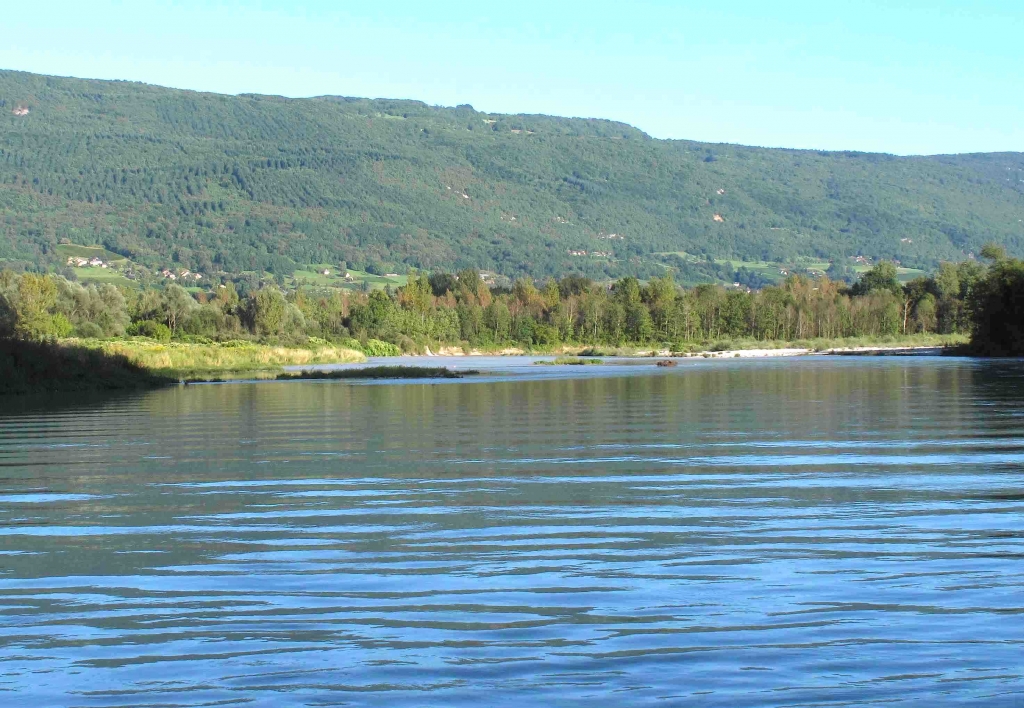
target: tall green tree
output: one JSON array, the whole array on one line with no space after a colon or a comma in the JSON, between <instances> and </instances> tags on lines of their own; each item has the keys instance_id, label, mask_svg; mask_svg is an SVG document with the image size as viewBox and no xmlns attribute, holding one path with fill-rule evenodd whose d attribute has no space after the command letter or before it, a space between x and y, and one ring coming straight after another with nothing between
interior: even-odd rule
<instances>
[{"instance_id":1,"label":"tall green tree","mask_svg":"<svg viewBox=\"0 0 1024 708\"><path fill-rule=\"evenodd\" d=\"M864 295L876 290L890 292L898 296L902 295L902 286L899 281L897 267L889 261L881 261L868 271L864 273L852 289L854 295Z\"/></svg>"},{"instance_id":2,"label":"tall green tree","mask_svg":"<svg viewBox=\"0 0 1024 708\"><path fill-rule=\"evenodd\" d=\"M975 287L972 294L971 311L973 325L972 330L971 347L975 352L986 356L1007 357L1024 356L1024 261L1007 257L1005 250L996 246L987 247L981 254L992 261L987 274Z\"/></svg>"},{"instance_id":3,"label":"tall green tree","mask_svg":"<svg viewBox=\"0 0 1024 708\"><path fill-rule=\"evenodd\" d=\"M250 296L247 307L248 320L254 333L262 336L279 335L285 326L288 304L283 294L275 288L263 288Z\"/></svg>"}]
</instances>

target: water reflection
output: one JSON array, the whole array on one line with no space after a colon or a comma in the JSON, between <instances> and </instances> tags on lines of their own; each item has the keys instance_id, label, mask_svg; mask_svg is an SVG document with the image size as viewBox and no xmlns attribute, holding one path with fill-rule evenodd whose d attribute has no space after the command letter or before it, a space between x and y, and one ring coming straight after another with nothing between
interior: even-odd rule
<instances>
[{"instance_id":1,"label":"water reflection","mask_svg":"<svg viewBox=\"0 0 1024 708\"><path fill-rule=\"evenodd\" d=\"M1011 705L1021 700L1021 516L1024 381L1017 365L939 359L694 362L671 370L503 380L394 385L322 382L184 387L72 409L27 408L0 418L0 689L36 705L549 705L681 703L728 705L978 702Z\"/></svg>"}]
</instances>

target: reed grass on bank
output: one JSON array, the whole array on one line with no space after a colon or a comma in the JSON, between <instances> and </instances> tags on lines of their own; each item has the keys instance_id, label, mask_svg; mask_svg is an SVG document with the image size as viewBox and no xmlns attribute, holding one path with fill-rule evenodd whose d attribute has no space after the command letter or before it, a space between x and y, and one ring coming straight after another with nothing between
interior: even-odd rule
<instances>
[{"instance_id":1,"label":"reed grass on bank","mask_svg":"<svg viewBox=\"0 0 1024 708\"><path fill-rule=\"evenodd\" d=\"M564 356L551 360L541 360L534 363L538 365L594 365L603 363L600 359L573 357Z\"/></svg>"},{"instance_id":2,"label":"reed grass on bank","mask_svg":"<svg viewBox=\"0 0 1024 708\"><path fill-rule=\"evenodd\" d=\"M122 356L107 353L101 350L67 343L26 341L11 339L0 339L0 395L18 395L53 392L106 391L147 389L177 383L176 378L151 371Z\"/></svg>"},{"instance_id":3,"label":"reed grass on bank","mask_svg":"<svg viewBox=\"0 0 1024 708\"><path fill-rule=\"evenodd\" d=\"M358 363L366 360L365 355L356 350L328 345L313 345L309 347L295 347L264 345L247 342L206 343L202 344L175 342L162 343L147 339L136 338L129 340L107 341L84 341L81 345L99 350L108 355L123 357L134 364L152 372L187 378L215 374L238 373L277 370L284 366L297 366L321 364Z\"/></svg>"}]
</instances>

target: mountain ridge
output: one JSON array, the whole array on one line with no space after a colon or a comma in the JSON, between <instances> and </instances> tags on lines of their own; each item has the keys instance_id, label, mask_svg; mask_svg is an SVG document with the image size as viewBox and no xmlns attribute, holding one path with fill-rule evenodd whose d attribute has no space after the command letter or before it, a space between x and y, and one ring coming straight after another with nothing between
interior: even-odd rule
<instances>
[{"instance_id":1,"label":"mountain ridge","mask_svg":"<svg viewBox=\"0 0 1024 708\"><path fill-rule=\"evenodd\" d=\"M0 258L52 265L59 242L102 246L152 267L176 264L206 272L287 271L300 264L345 262L366 270L478 267L511 276L580 273L594 277L653 274L680 264L673 252L692 259L792 262L809 259L844 263L857 256L894 259L922 269L968 256L988 240L1004 244L1011 253L1024 253L1024 152L920 156L757 147L654 138L632 126L614 120L478 112L470 106L441 107L414 100L327 96L294 98L249 94L229 95L159 87L137 82L54 77L0 70Z\"/></svg>"}]
</instances>

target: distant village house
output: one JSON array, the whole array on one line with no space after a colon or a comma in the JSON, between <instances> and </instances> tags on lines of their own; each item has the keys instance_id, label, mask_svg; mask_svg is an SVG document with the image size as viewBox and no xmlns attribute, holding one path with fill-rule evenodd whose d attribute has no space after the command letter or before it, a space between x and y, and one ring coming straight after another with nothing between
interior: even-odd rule
<instances>
[{"instance_id":1,"label":"distant village house","mask_svg":"<svg viewBox=\"0 0 1024 708\"><path fill-rule=\"evenodd\" d=\"M108 264L99 258L69 257L67 260L67 265L80 268L93 267L108 268Z\"/></svg>"}]
</instances>

